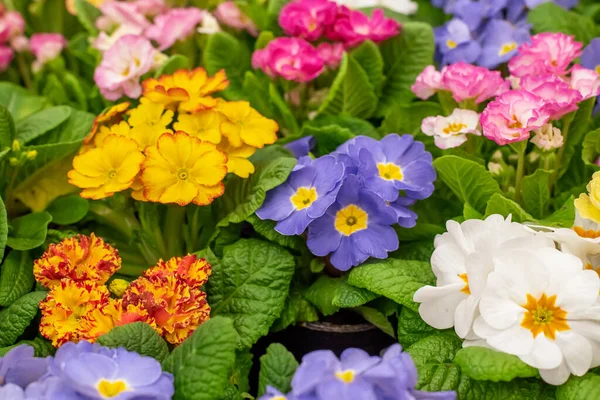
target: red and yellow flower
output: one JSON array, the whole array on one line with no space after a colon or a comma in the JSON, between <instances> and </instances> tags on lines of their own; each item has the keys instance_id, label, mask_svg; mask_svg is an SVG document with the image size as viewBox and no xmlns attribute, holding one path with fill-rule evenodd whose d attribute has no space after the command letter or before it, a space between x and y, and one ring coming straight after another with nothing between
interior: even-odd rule
<instances>
[{"instance_id":1,"label":"red and yellow flower","mask_svg":"<svg viewBox=\"0 0 600 400\"><path fill-rule=\"evenodd\" d=\"M196 255L188 255L181 257L173 257L167 261L159 260L156 266L145 271L144 278L175 276L182 280L191 287L195 288L199 288L207 282L212 271L211 266L205 259L198 259Z\"/></svg>"}]
</instances>

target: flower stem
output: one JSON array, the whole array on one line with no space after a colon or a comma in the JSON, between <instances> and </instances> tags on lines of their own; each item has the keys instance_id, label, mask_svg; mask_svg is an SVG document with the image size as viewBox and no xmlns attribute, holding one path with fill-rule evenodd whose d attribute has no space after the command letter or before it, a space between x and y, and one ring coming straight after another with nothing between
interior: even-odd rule
<instances>
[{"instance_id":1,"label":"flower stem","mask_svg":"<svg viewBox=\"0 0 600 400\"><path fill-rule=\"evenodd\" d=\"M563 159L568 139L567 135L568 135L571 124L574 118L575 112L567 114L564 118L563 123L562 133L563 139L563 144L558 151L556 156L555 167L551 177L549 187L551 195L554 188L557 180L558 180L561 167L561 163Z\"/></svg>"},{"instance_id":2,"label":"flower stem","mask_svg":"<svg viewBox=\"0 0 600 400\"><path fill-rule=\"evenodd\" d=\"M166 245L167 253L169 257L178 256L183 256L183 244L184 240L183 235L183 227L185 220L186 212L186 208L176 205L169 205L166 216L164 234Z\"/></svg>"},{"instance_id":3,"label":"flower stem","mask_svg":"<svg viewBox=\"0 0 600 400\"><path fill-rule=\"evenodd\" d=\"M27 89L31 90L33 86L32 84L31 77L29 73L29 70L24 58L23 53L17 53L17 58L16 56L19 71L26 87Z\"/></svg>"},{"instance_id":4,"label":"flower stem","mask_svg":"<svg viewBox=\"0 0 600 400\"><path fill-rule=\"evenodd\" d=\"M524 176L525 156L526 149L527 145L527 141L523 141L513 145L513 149L517 150L518 156L518 161L516 174L515 179L515 201L520 204L521 197L521 193L522 181Z\"/></svg>"},{"instance_id":5,"label":"flower stem","mask_svg":"<svg viewBox=\"0 0 600 400\"><path fill-rule=\"evenodd\" d=\"M101 222L113 228L122 234L128 239L132 239L134 235L134 230L140 229L140 224L134 215L114 209L106 205L106 203L99 201L90 201L90 206L89 211Z\"/></svg>"}]
</instances>

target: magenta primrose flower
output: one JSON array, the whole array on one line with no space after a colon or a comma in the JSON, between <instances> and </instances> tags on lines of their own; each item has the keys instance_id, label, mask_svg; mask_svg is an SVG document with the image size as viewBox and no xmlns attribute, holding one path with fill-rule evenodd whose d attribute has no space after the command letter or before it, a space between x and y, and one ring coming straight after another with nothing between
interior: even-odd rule
<instances>
[{"instance_id":1,"label":"magenta primrose flower","mask_svg":"<svg viewBox=\"0 0 600 400\"><path fill-rule=\"evenodd\" d=\"M262 69L265 73L271 77L281 77L286 80L300 82L307 82L313 80L323 71L324 65L324 61L317 50L309 43L303 39L282 37L272 40L264 49L255 51L252 58L252 64L255 69Z\"/></svg>"},{"instance_id":2,"label":"magenta primrose flower","mask_svg":"<svg viewBox=\"0 0 600 400\"><path fill-rule=\"evenodd\" d=\"M510 84L503 79L499 71L491 71L486 68L473 65L461 62L444 67L441 72L442 76L442 86L447 90L451 91L453 97L457 102L461 102L465 100L473 100L477 104L481 103L489 99L505 92L510 89Z\"/></svg>"},{"instance_id":3,"label":"magenta primrose flower","mask_svg":"<svg viewBox=\"0 0 600 400\"><path fill-rule=\"evenodd\" d=\"M520 79L520 88L541 97L544 101L546 110L550 115L550 119L557 120L566 114L575 110L578 108L577 104L582 100L582 96L579 91L571 88L567 82L555 75L543 74L539 75L528 75Z\"/></svg>"},{"instance_id":4,"label":"magenta primrose flower","mask_svg":"<svg viewBox=\"0 0 600 400\"><path fill-rule=\"evenodd\" d=\"M23 34L25 25L23 18L19 12L13 11L8 11L4 13L0 13L0 44L8 41L14 38Z\"/></svg>"},{"instance_id":5,"label":"magenta primrose flower","mask_svg":"<svg viewBox=\"0 0 600 400\"><path fill-rule=\"evenodd\" d=\"M351 10L344 6L338 8L336 19L334 24L330 26L326 33L327 38L336 41L342 41L348 47L353 47L358 45L367 40L371 40L375 42L381 42L395 36L400 32L401 26L394 20L390 18L385 18L383 10L379 9L374 10L371 18L359 10Z\"/></svg>"},{"instance_id":6,"label":"magenta primrose flower","mask_svg":"<svg viewBox=\"0 0 600 400\"><path fill-rule=\"evenodd\" d=\"M158 49L162 51L171 47L177 41L186 39L195 32L195 28L199 24L203 17L204 11L194 7L188 8L175 8L170 10L166 13L156 17L153 25L146 30L145 34L148 38L156 41L159 45Z\"/></svg>"},{"instance_id":7,"label":"magenta primrose flower","mask_svg":"<svg viewBox=\"0 0 600 400\"><path fill-rule=\"evenodd\" d=\"M8 68L14 57L14 53L12 49L9 47L0 45L0 72L4 72Z\"/></svg>"},{"instance_id":8,"label":"magenta primrose flower","mask_svg":"<svg viewBox=\"0 0 600 400\"><path fill-rule=\"evenodd\" d=\"M287 4L282 8L279 19L279 24L287 35L302 38L311 41L319 40L323 35L327 27L334 23L337 13L337 7L336 3L326 0L296 0Z\"/></svg>"},{"instance_id":9,"label":"magenta primrose flower","mask_svg":"<svg viewBox=\"0 0 600 400\"><path fill-rule=\"evenodd\" d=\"M342 59L345 49L343 43L333 43L323 42L317 46L317 50L324 62L327 67L332 70L338 67Z\"/></svg>"}]
</instances>

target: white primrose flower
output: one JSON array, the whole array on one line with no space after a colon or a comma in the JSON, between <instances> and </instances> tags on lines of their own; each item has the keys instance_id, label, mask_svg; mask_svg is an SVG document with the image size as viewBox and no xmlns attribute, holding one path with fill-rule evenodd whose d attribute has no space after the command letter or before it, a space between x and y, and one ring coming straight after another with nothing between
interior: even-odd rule
<instances>
[{"instance_id":1,"label":"white primrose flower","mask_svg":"<svg viewBox=\"0 0 600 400\"><path fill-rule=\"evenodd\" d=\"M351 8L383 7L400 14L414 14L418 8L418 4L410 0L333 0L340 5L344 5Z\"/></svg>"},{"instance_id":2,"label":"white primrose flower","mask_svg":"<svg viewBox=\"0 0 600 400\"><path fill-rule=\"evenodd\" d=\"M564 140L562 135L561 130L555 127L549 122L540 128L534 130L535 135L530 141L540 149L546 151L550 151L562 147Z\"/></svg>"},{"instance_id":3,"label":"white primrose flower","mask_svg":"<svg viewBox=\"0 0 600 400\"><path fill-rule=\"evenodd\" d=\"M475 111L456 108L449 117L439 116L425 118L422 122L421 129L426 135L434 137L434 141L437 147L443 149L458 147L467 141L467 134L482 135L478 129L479 123L479 114Z\"/></svg>"},{"instance_id":4,"label":"white primrose flower","mask_svg":"<svg viewBox=\"0 0 600 400\"><path fill-rule=\"evenodd\" d=\"M204 12L200 25L197 30L198 33L210 35L221 31L220 25L217 20L212 14L208 12Z\"/></svg>"},{"instance_id":5,"label":"white primrose flower","mask_svg":"<svg viewBox=\"0 0 600 400\"><path fill-rule=\"evenodd\" d=\"M478 308L480 297L486 285L487 277L494 267L494 258L523 247L536 249L555 246L551 239L536 235L534 231L518 223L511 222L510 216L506 219L500 215L493 215L484 220L467 220L460 224L454 221L448 221L446 225L448 232L437 236L434 243L435 248L431 259L432 269L437 279L436 286L426 286L419 289L414 296L414 302L420 302L419 314L425 322L437 329L454 328L459 337L471 340L479 338L472 331L473 322L478 313Z\"/></svg>"},{"instance_id":6,"label":"white primrose flower","mask_svg":"<svg viewBox=\"0 0 600 400\"><path fill-rule=\"evenodd\" d=\"M481 297L479 308L480 314L476 319L473 327L476 334L485 339L488 345L497 350L518 356L524 362L540 370L540 375L546 382L556 385L564 383L571 374L582 376L600 359L600 306L598 302L600 279L594 271L584 270L581 261L576 257L553 248L522 248L494 255L495 269L489 276Z\"/></svg>"}]
</instances>

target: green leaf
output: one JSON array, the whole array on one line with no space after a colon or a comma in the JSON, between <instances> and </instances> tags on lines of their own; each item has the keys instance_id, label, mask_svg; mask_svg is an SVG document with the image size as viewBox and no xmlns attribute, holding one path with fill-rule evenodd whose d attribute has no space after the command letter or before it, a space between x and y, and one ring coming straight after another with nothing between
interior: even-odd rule
<instances>
[{"instance_id":1,"label":"green leaf","mask_svg":"<svg viewBox=\"0 0 600 400\"><path fill-rule=\"evenodd\" d=\"M430 102L417 102L409 105L399 106L395 107L388 112L380 128L380 132L384 135L390 133L409 133L413 135L418 135L421 131L421 124L424 118L431 116L437 116L442 114L442 109L438 103Z\"/></svg>"},{"instance_id":2,"label":"green leaf","mask_svg":"<svg viewBox=\"0 0 600 400\"><path fill-rule=\"evenodd\" d=\"M249 374L253 366L253 359L254 355L250 351L249 349L244 349L244 350L236 352L236 360L234 370L230 380L241 392L250 392Z\"/></svg>"},{"instance_id":3,"label":"green leaf","mask_svg":"<svg viewBox=\"0 0 600 400\"><path fill-rule=\"evenodd\" d=\"M407 348L418 341L433 334L440 331L435 330L434 328L430 326L421 319L418 313L403 306L398 318L398 342L405 348Z\"/></svg>"},{"instance_id":4,"label":"green leaf","mask_svg":"<svg viewBox=\"0 0 600 400\"><path fill-rule=\"evenodd\" d=\"M124 325L115 327L109 333L103 335L98 338L98 343L104 346L114 348L123 347L129 351L135 352L139 354L155 358L160 362L164 361L170 353L166 342L152 327L144 322L134 322Z\"/></svg>"},{"instance_id":5,"label":"green leaf","mask_svg":"<svg viewBox=\"0 0 600 400\"><path fill-rule=\"evenodd\" d=\"M590 373L589 373L581 377L571 376L568 381L557 389L556 396L556 400L574 400L593 399L597 399L600 392L600 376Z\"/></svg>"},{"instance_id":6,"label":"green leaf","mask_svg":"<svg viewBox=\"0 0 600 400\"><path fill-rule=\"evenodd\" d=\"M528 13L528 22L532 24L534 33L549 32L560 32L575 36L575 40L583 42L586 46L593 38L598 36L597 28L592 18L574 12L568 11L560 6L551 2L547 2L536 7Z\"/></svg>"},{"instance_id":7,"label":"green leaf","mask_svg":"<svg viewBox=\"0 0 600 400\"><path fill-rule=\"evenodd\" d=\"M517 222L533 222L536 220L532 216L522 209L520 205L514 201L505 197L497 192L489 200L486 208L485 217L495 214L500 214L507 218L509 214L512 215L512 221Z\"/></svg>"},{"instance_id":8,"label":"green leaf","mask_svg":"<svg viewBox=\"0 0 600 400\"><path fill-rule=\"evenodd\" d=\"M600 155L600 129L596 129L587 133L583 142L582 147L582 158L585 164L589 166L596 171L600 170L600 165L599 167L596 163Z\"/></svg>"},{"instance_id":9,"label":"green leaf","mask_svg":"<svg viewBox=\"0 0 600 400\"><path fill-rule=\"evenodd\" d=\"M255 166L255 172L248 178L240 178L236 176L228 178L225 194L212 203L218 217L217 227L223 227L233 223L241 223L258 210L266 198L266 192L278 186L286 180L297 161L288 151L278 146L269 146L256 152L250 159Z\"/></svg>"},{"instance_id":10,"label":"green leaf","mask_svg":"<svg viewBox=\"0 0 600 400\"><path fill-rule=\"evenodd\" d=\"M561 163L562 167L559 172L559 176L563 176L569 168L572 159L579 149L581 149L581 145L588 130L589 123L593 112L595 102L595 98L593 97L579 104L579 109L576 111L566 137L565 150Z\"/></svg>"},{"instance_id":11,"label":"green leaf","mask_svg":"<svg viewBox=\"0 0 600 400\"><path fill-rule=\"evenodd\" d=\"M487 203L491 196L496 193L500 193L500 189L498 183L486 169L486 168L473 161L451 155L449 156L443 156L434 161L433 164L440 178L463 203L468 203L479 212L483 212L486 208Z\"/></svg>"},{"instance_id":12,"label":"green leaf","mask_svg":"<svg viewBox=\"0 0 600 400\"><path fill-rule=\"evenodd\" d=\"M385 259L387 260L374 261L352 269L348 278L348 284L363 288L375 293L386 297L415 311L418 311L418 304L413 301L413 296L416 291L424 285L435 283L435 278L428 262L392 259Z\"/></svg>"},{"instance_id":13,"label":"green leaf","mask_svg":"<svg viewBox=\"0 0 600 400\"><path fill-rule=\"evenodd\" d=\"M288 131L292 134L297 134L300 129L296 120L293 114L288 105L281 96L279 92L273 82L270 82L268 95L269 95L269 101L274 110L276 120L281 122L281 127Z\"/></svg>"},{"instance_id":14,"label":"green leaf","mask_svg":"<svg viewBox=\"0 0 600 400\"><path fill-rule=\"evenodd\" d=\"M399 249L389 254L389 258L408 260L429 261L433 252L434 248L433 241L429 240L424 240L420 241L412 241L414 242L400 244Z\"/></svg>"},{"instance_id":15,"label":"green leaf","mask_svg":"<svg viewBox=\"0 0 600 400\"><path fill-rule=\"evenodd\" d=\"M325 316L334 314L338 311L340 307L333 304L333 299L339 287L345 284L341 278L334 278L323 275L318 278L304 293L305 298L315 306Z\"/></svg>"},{"instance_id":16,"label":"green leaf","mask_svg":"<svg viewBox=\"0 0 600 400\"><path fill-rule=\"evenodd\" d=\"M260 366L258 390L258 396L265 394L267 385L274 387L283 393L287 393L291 391L291 384L292 378L298 366L298 363L293 355L282 345L278 343L273 343L267 349L266 354L260 357Z\"/></svg>"},{"instance_id":17,"label":"green leaf","mask_svg":"<svg viewBox=\"0 0 600 400\"><path fill-rule=\"evenodd\" d=\"M403 24L401 33L381 44L380 48L385 64L384 74L387 76L377 110L377 116L385 116L395 106L399 104L405 105L411 103L415 97L410 88L414 83L417 77L427 65L432 65L435 48L434 37L432 27L426 23L416 22L407 22Z\"/></svg>"},{"instance_id":18,"label":"green leaf","mask_svg":"<svg viewBox=\"0 0 600 400\"><path fill-rule=\"evenodd\" d=\"M161 76L165 74L172 74L178 70L183 69L190 69L190 62L187 56L176 54L171 56L166 60L156 72L154 76L155 78L159 78Z\"/></svg>"},{"instance_id":19,"label":"green leaf","mask_svg":"<svg viewBox=\"0 0 600 400\"><path fill-rule=\"evenodd\" d=\"M546 226L557 227L571 228L574 222L575 216L574 196L571 195L558 210L557 210L550 216L540 221L541 224Z\"/></svg>"},{"instance_id":20,"label":"green leaf","mask_svg":"<svg viewBox=\"0 0 600 400\"><path fill-rule=\"evenodd\" d=\"M376 309L369 307L362 306L352 309L356 312L361 315L364 319L384 332L394 338L396 337L393 326L388 319L383 313Z\"/></svg>"},{"instance_id":21,"label":"green leaf","mask_svg":"<svg viewBox=\"0 0 600 400\"><path fill-rule=\"evenodd\" d=\"M535 218L540 219L544 217L550 202L550 188L549 184L552 173L553 172L541 169L537 169L534 173L523 178L523 183L522 192L524 208Z\"/></svg>"},{"instance_id":22,"label":"green leaf","mask_svg":"<svg viewBox=\"0 0 600 400\"><path fill-rule=\"evenodd\" d=\"M2 357L11 350L16 347L22 345L27 345L33 347L35 357L45 357L54 355L55 349L51 342L38 337L37 337L32 340L22 340L10 346L0 348L0 357Z\"/></svg>"},{"instance_id":23,"label":"green leaf","mask_svg":"<svg viewBox=\"0 0 600 400\"><path fill-rule=\"evenodd\" d=\"M224 395L225 389L228 384L229 376L235 364L237 340L237 334L230 319L222 317L213 317L200 325L189 338L176 348L172 352L163 363L163 368L175 376L175 400L212 400L217 399Z\"/></svg>"},{"instance_id":24,"label":"green leaf","mask_svg":"<svg viewBox=\"0 0 600 400\"><path fill-rule=\"evenodd\" d=\"M8 221L7 212L3 201L0 195L0 261L3 259L7 240L8 238Z\"/></svg>"},{"instance_id":25,"label":"green leaf","mask_svg":"<svg viewBox=\"0 0 600 400\"><path fill-rule=\"evenodd\" d=\"M316 150L319 155L326 155L336 150L338 146L344 143L355 136L350 130L336 125L331 125L319 127L305 125L303 129L303 136L313 135L316 141Z\"/></svg>"},{"instance_id":26,"label":"green leaf","mask_svg":"<svg viewBox=\"0 0 600 400\"><path fill-rule=\"evenodd\" d=\"M220 315L230 317L233 321L243 347L250 347L261 337L267 334L271 325L279 316L283 308L288 291L290 282L295 269L294 257L281 247L275 244L254 239L242 239L232 245L225 247L222 260L213 266L213 271L207 287L208 299L212 309L211 315Z\"/></svg>"},{"instance_id":27,"label":"green leaf","mask_svg":"<svg viewBox=\"0 0 600 400\"><path fill-rule=\"evenodd\" d=\"M14 250L8 254L0 270L0 305L6 307L19 298L30 292L35 282L33 271L33 261L29 253Z\"/></svg>"},{"instance_id":28,"label":"green leaf","mask_svg":"<svg viewBox=\"0 0 600 400\"><path fill-rule=\"evenodd\" d=\"M351 308L361 306L377 298L377 295L365 289L359 288L348 284L345 279L342 279L342 285L339 285L334 293L332 300L332 305L342 308Z\"/></svg>"},{"instance_id":29,"label":"green leaf","mask_svg":"<svg viewBox=\"0 0 600 400\"><path fill-rule=\"evenodd\" d=\"M486 348L473 346L461 349L455 355L454 362L460 367L462 372L469 377L478 380L484 380L496 382L503 381L510 381L516 378L521 378L534 377L538 375L538 370L526 364L516 356Z\"/></svg>"},{"instance_id":30,"label":"green leaf","mask_svg":"<svg viewBox=\"0 0 600 400\"><path fill-rule=\"evenodd\" d=\"M274 323L272 326L272 331L277 331L285 329L290 325L302 322L314 322L318 320L319 316L315 308L303 295L300 289L292 288L286 299L284 307L279 318Z\"/></svg>"},{"instance_id":31,"label":"green leaf","mask_svg":"<svg viewBox=\"0 0 600 400\"><path fill-rule=\"evenodd\" d=\"M38 213L28 214L11 221L11 229L8 234L7 245L8 246L16 250L29 250L38 247L44 243L47 233L47 226L53 220L50 214L46 212L40 212Z\"/></svg>"},{"instance_id":32,"label":"green leaf","mask_svg":"<svg viewBox=\"0 0 600 400\"><path fill-rule=\"evenodd\" d=\"M46 210L52 217L52 222L59 225L68 225L76 223L82 220L86 216L89 209L89 200L82 198L77 194L70 194L72 195L63 196L58 198L51 203Z\"/></svg>"},{"instance_id":33,"label":"green leaf","mask_svg":"<svg viewBox=\"0 0 600 400\"><path fill-rule=\"evenodd\" d=\"M465 219L465 220L470 219L481 219L483 218L483 214L473 208L469 203L465 203L464 206L463 211L463 215Z\"/></svg>"},{"instance_id":34,"label":"green leaf","mask_svg":"<svg viewBox=\"0 0 600 400\"><path fill-rule=\"evenodd\" d=\"M251 68L250 61L250 52L246 44L240 41L235 37L225 32L218 32L209 36L203 52L203 60L209 74L214 74L223 69L225 69L230 85L223 93L228 100L240 100L244 98L244 94L242 89L245 72Z\"/></svg>"},{"instance_id":35,"label":"green leaf","mask_svg":"<svg viewBox=\"0 0 600 400\"><path fill-rule=\"evenodd\" d=\"M17 340L24 332L38 312L39 304L46 296L48 292L42 291L36 291L27 294L14 301L10 306L0 311L0 347L8 346L14 344Z\"/></svg>"},{"instance_id":36,"label":"green leaf","mask_svg":"<svg viewBox=\"0 0 600 400\"><path fill-rule=\"evenodd\" d=\"M27 116L39 111L46 107L48 104L47 100L41 97L31 95L31 93L26 89L11 83L4 82L0 82L0 104L7 108L12 115L13 121L19 121Z\"/></svg>"},{"instance_id":37,"label":"green leaf","mask_svg":"<svg viewBox=\"0 0 600 400\"><path fill-rule=\"evenodd\" d=\"M382 87L385 77L383 72L384 68L384 62L378 46L370 40L363 42L359 47L352 51L352 56L360 65L366 73L371 84L377 96L381 94Z\"/></svg>"},{"instance_id":38,"label":"green leaf","mask_svg":"<svg viewBox=\"0 0 600 400\"><path fill-rule=\"evenodd\" d=\"M266 31L261 31L256 41L255 46L255 51L258 50L265 48L271 40L272 41L275 37L273 33L274 32Z\"/></svg>"},{"instance_id":39,"label":"green leaf","mask_svg":"<svg viewBox=\"0 0 600 400\"><path fill-rule=\"evenodd\" d=\"M377 97L366 72L354 58L346 53L344 55L337 75L329 90L327 97L319 108L318 115L336 115L343 114L364 119L371 117L377 107Z\"/></svg>"},{"instance_id":40,"label":"green leaf","mask_svg":"<svg viewBox=\"0 0 600 400\"><path fill-rule=\"evenodd\" d=\"M69 103L69 99L64 87L57 75L54 73L47 73L43 85L42 94L54 105L66 104Z\"/></svg>"},{"instance_id":41,"label":"green leaf","mask_svg":"<svg viewBox=\"0 0 600 400\"><path fill-rule=\"evenodd\" d=\"M95 26L95 22L98 17L102 14L101 11L88 1L86 0L75 0L75 4L76 16L79 21L84 28L88 31L91 36L96 36L98 32Z\"/></svg>"},{"instance_id":42,"label":"green leaf","mask_svg":"<svg viewBox=\"0 0 600 400\"><path fill-rule=\"evenodd\" d=\"M247 218L247 222L249 222L257 233L270 241L274 242L284 247L287 247L296 250L306 247L304 241L301 236L289 236L283 235L274 230L276 222L269 220L262 220L255 215L257 214L252 214Z\"/></svg>"},{"instance_id":43,"label":"green leaf","mask_svg":"<svg viewBox=\"0 0 600 400\"><path fill-rule=\"evenodd\" d=\"M10 147L12 143L15 136L15 125L11 114L9 110L4 106L0 104L0 149L6 147Z\"/></svg>"},{"instance_id":44,"label":"green leaf","mask_svg":"<svg viewBox=\"0 0 600 400\"><path fill-rule=\"evenodd\" d=\"M321 127L334 125L350 130L355 135L363 135L373 137L380 140L381 136L377 132L374 126L369 122L363 119L340 115L323 115L306 122L304 126L308 126Z\"/></svg>"}]
</instances>

